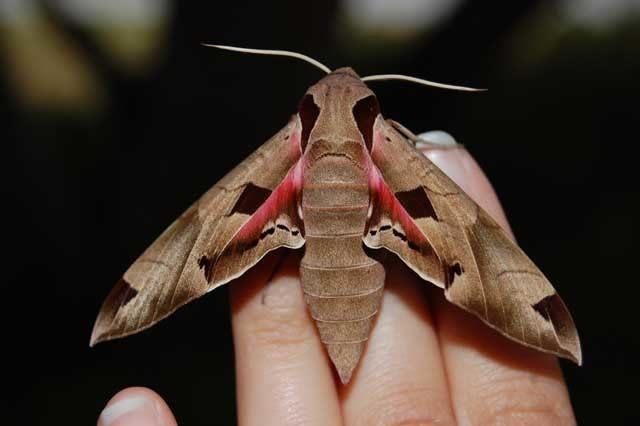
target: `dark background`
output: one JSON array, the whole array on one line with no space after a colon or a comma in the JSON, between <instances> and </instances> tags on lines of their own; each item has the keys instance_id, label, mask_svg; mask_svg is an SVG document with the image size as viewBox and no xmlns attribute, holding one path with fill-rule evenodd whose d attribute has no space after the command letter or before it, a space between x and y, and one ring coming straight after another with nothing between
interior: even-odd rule
<instances>
[{"instance_id":1,"label":"dark background","mask_svg":"<svg viewBox=\"0 0 640 426\"><path fill-rule=\"evenodd\" d=\"M321 77L320 71L295 60L240 55L201 47L201 42L302 51L333 67L352 65L361 75L396 72L444 82L490 88L484 95L448 92L395 82L373 84L385 114L415 131L445 129L467 146L495 185L521 246L554 283L572 312L583 341L584 367L561 362L580 424L631 424L637 422L638 336L636 325L639 283L632 270L637 261L639 205L635 153L639 120L640 26L635 9L616 14L606 8L587 19L581 15L593 1L537 2L457 2L446 16L420 27L399 24L392 28L359 24L345 12L345 2L258 1L170 2L144 52L118 56L102 40L129 34L135 42L143 39L138 27L73 19L48 2L37 3L37 24L15 26L4 10L0 76L3 239L2 317L3 393L0 420L2 424L91 424L113 393L130 384L149 386L165 397L183 425L235 423L233 360L226 287L200 299L151 329L133 337L88 348L92 323L107 292L137 255L196 198L288 121L306 87ZM72 73L79 69L90 77L91 85Z\"/></svg>"}]
</instances>

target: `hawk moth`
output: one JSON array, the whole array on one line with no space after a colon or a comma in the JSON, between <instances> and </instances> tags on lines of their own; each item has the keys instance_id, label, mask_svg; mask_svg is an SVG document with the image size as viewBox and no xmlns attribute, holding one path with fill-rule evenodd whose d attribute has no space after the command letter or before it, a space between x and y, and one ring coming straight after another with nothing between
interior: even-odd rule
<instances>
[{"instance_id":1,"label":"hawk moth","mask_svg":"<svg viewBox=\"0 0 640 426\"><path fill-rule=\"evenodd\" d=\"M361 356L381 302L385 279L384 266L369 253L382 248L396 255L423 279L443 289L446 300L473 314L505 336L524 345L581 363L580 343L573 320L554 288L522 250L506 236L497 223L413 145L414 136L394 121L383 118L376 95L364 82L389 76L359 77L350 67L332 70L304 56L328 74L306 91L296 113L282 129L224 177L189 208L132 264L104 301L93 330L91 344L136 333L155 324L186 303L242 275L269 252L278 248L305 249L299 268L303 293L321 338L343 384L348 382ZM441 87L462 88L427 82Z\"/></svg>"}]
</instances>

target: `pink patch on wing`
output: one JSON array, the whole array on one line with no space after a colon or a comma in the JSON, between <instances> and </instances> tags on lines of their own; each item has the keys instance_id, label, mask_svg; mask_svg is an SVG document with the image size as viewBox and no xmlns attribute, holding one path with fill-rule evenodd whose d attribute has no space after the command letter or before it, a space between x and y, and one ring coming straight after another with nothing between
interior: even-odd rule
<instances>
[{"instance_id":1,"label":"pink patch on wing","mask_svg":"<svg viewBox=\"0 0 640 426\"><path fill-rule=\"evenodd\" d=\"M258 209L253 214L250 218L240 229L231 242L248 243L259 239L267 223L276 220L279 215L283 212L287 213L292 220L296 221L296 214L298 194L301 187L301 161L298 161L289 171L281 183L274 189L270 195Z\"/></svg>"},{"instance_id":2,"label":"pink patch on wing","mask_svg":"<svg viewBox=\"0 0 640 426\"><path fill-rule=\"evenodd\" d=\"M379 220L381 215L385 215L394 223L399 223L407 238L407 240L419 246L429 245L428 240L412 218L395 196L384 180L376 166L372 164L369 170L369 183L372 194L373 209L371 218L373 222Z\"/></svg>"}]
</instances>

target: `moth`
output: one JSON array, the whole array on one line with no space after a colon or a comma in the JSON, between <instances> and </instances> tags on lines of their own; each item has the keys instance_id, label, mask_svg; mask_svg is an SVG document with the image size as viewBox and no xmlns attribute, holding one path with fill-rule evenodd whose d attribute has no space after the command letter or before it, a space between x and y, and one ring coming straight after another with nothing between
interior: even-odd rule
<instances>
[{"instance_id":1,"label":"moth","mask_svg":"<svg viewBox=\"0 0 640 426\"><path fill-rule=\"evenodd\" d=\"M278 248L305 249L299 268L303 294L322 341L343 383L348 383L363 352L382 298L385 279L385 267L370 254L382 248L396 255L424 280L443 289L446 300L473 314L505 336L521 344L581 363L580 343L574 323L563 301L542 273L495 221L414 146L415 136L404 127L381 116L378 100L365 81L399 77L394 75L359 77L350 67L332 70L312 59L297 53L213 46L247 52L296 56L321 68L327 75L305 92L297 112L281 130L210 189L184 213L131 265L102 304L89 344L126 336L150 327L190 301L242 275L269 252ZM464 88L405 77L429 85L458 89Z\"/></svg>"}]
</instances>

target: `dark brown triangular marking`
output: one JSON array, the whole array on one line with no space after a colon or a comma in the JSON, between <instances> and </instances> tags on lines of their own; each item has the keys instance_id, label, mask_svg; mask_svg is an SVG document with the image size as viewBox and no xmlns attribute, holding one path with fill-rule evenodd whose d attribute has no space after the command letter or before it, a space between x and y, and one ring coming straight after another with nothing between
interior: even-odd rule
<instances>
[{"instance_id":1,"label":"dark brown triangular marking","mask_svg":"<svg viewBox=\"0 0 640 426\"><path fill-rule=\"evenodd\" d=\"M210 260L206 255L204 255L198 260L198 264L201 270L203 270L204 275L207 282L209 282L211 277L211 273L213 264Z\"/></svg>"},{"instance_id":2,"label":"dark brown triangular marking","mask_svg":"<svg viewBox=\"0 0 640 426\"><path fill-rule=\"evenodd\" d=\"M455 262L454 264L449 266L445 268L445 289L449 289L453 282L456 276L460 276L464 272L464 268L460 264L459 262Z\"/></svg>"},{"instance_id":3,"label":"dark brown triangular marking","mask_svg":"<svg viewBox=\"0 0 640 426\"><path fill-rule=\"evenodd\" d=\"M305 151L309 136L314 127L320 112L320 108L315 103L313 95L307 93L303 98L299 106L299 115L302 127L301 138L301 147L303 152Z\"/></svg>"},{"instance_id":4,"label":"dark brown triangular marking","mask_svg":"<svg viewBox=\"0 0 640 426\"><path fill-rule=\"evenodd\" d=\"M563 303L559 301L559 296L555 293L545 297L538 302L531 306L545 321L550 322L552 321L552 316L555 310L556 310L560 307L557 305Z\"/></svg>"},{"instance_id":5,"label":"dark brown triangular marking","mask_svg":"<svg viewBox=\"0 0 640 426\"><path fill-rule=\"evenodd\" d=\"M372 147L373 133L373 126L376 119L380 112L380 109L376 97L372 95L359 100L353 108L352 113L367 148L370 152Z\"/></svg>"},{"instance_id":6,"label":"dark brown triangular marking","mask_svg":"<svg viewBox=\"0 0 640 426\"><path fill-rule=\"evenodd\" d=\"M117 290L113 290L116 292L117 296L116 296L119 301L118 306L122 307L126 306L139 292L134 288L125 280L122 277L116 285Z\"/></svg>"},{"instance_id":7,"label":"dark brown triangular marking","mask_svg":"<svg viewBox=\"0 0 640 426\"><path fill-rule=\"evenodd\" d=\"M235 212L251 215L262 205L271 194L271 190L257 186L250 182L244 186L244 188L242 193L235 204L230 214L237 213Z\"/></svg>"},{"instance_id":8,"label":"dark brown triangular marking","mask_svg":"<svg viewBox=\"0 0 640 426\"><path fill-rule=\"evenodd\" d=\"M395 195L398 200L412 218L416 219L430 217L437 221L438 219L437 215L427 195L422 187L419 187L412 190L396 192Z\"/></svg>"}]
</instances>

